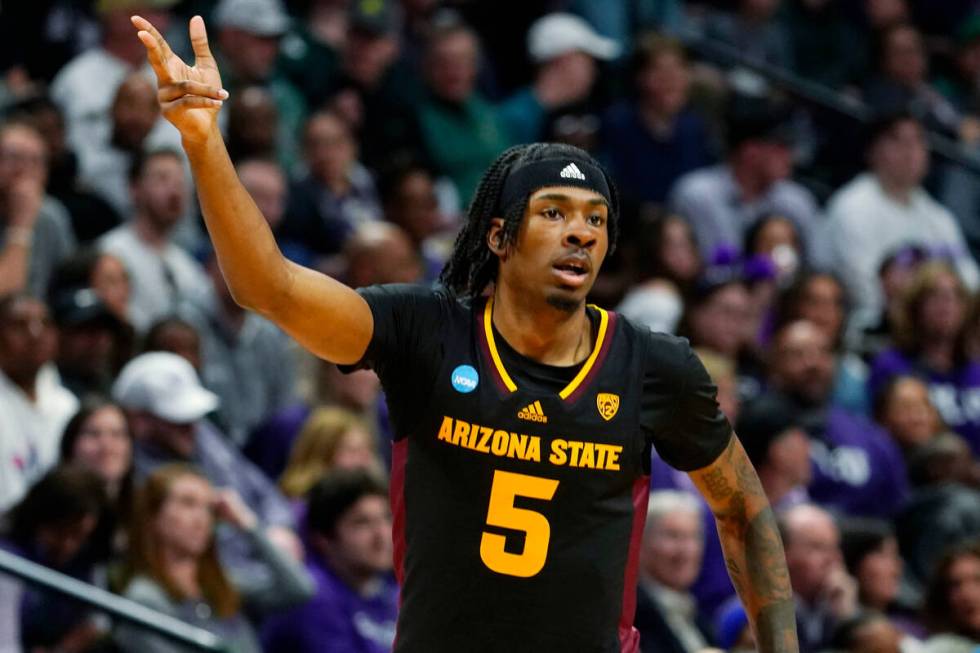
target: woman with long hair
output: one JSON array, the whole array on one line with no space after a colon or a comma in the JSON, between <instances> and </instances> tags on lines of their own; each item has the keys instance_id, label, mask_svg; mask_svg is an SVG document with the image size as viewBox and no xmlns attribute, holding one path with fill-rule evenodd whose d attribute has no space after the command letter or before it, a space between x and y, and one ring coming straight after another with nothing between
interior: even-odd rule
<instances>
[{"instance_id":1,"label":"woman with long hair","mask_svg":"<svg viewBox=\"0 0 980 653\"><path fill-rule=\"evenodd\" d=\"M980 539L973 539L956 546L945 553L938 563L925 597L924 610L926 621L933 635L926 643L925 653L971 653L980 647Z\"/></svg>"},{"instance_id":2,"label":"woman with long hair","mask_svg":"<svg viewBox=\"0 0 980 653\"><path fill-rule=\"evenodd\" d=\"M312 593L312 582L299 564L265 537L255 515L233 491L215 489L201 473L186 465L164 465L149 475L136 496L134 513L130 525L129 554L124 573L124 594L129 598L215 633L236 653L256 653L261 650L253 630L242 610L242 602L268 598L240 592L226 573L219 559L214 535L217 520L221 520L252 535L256 550L273 572L261 593L308 598ZM172 653L185 650L158 636L127 626L119 626L115 639L124 651Z\"/></svg>"},{"instance_id":3,"label":"woman with long hair","mask_svg":"<svg viewBox=\"0 0 980 653\"><path fill-rule=\"evenodd\" d=\"M980 454L980 411L975 408L980 398L980 361L969 358L965 344L965 326L972 299L962 281L951 267L941 262L931 262L921 266L910 283L903 298L894 329L895 346L882 352L873 362L869 382L870 395L874 396L893 377L900 374L913 374L926 381L934 404L947 425L966 439L975 454Z\"/></svg>"}]
</instances>

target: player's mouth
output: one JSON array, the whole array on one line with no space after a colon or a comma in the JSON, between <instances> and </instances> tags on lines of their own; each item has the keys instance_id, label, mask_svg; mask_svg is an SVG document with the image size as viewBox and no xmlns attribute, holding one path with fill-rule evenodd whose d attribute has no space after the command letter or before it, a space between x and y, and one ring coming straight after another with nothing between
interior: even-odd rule
<instances>
[{"instance_id":1,"label":"player's mouth","mask_svg":"<svg viewBox=\"0 0 980 653\"><path fill-rule=\"evenodd\" d=\"M589 261L584 257L575 256L573 257L564 257L553 264L552 268L555 274L561 281L562 285L574 287L578 287L584 284L588 278L591 268Z\"/></svg>"}]
</instances>

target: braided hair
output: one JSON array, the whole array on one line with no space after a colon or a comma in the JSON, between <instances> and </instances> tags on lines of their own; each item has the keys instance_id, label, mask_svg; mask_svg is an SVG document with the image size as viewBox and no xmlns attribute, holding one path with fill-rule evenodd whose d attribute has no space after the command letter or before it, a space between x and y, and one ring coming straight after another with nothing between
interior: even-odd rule
<instances>
[{"instance_id":1,"label":"braided hair","mask_svg":"<svg viewBox=\"0 0 980 653\"><path fill-rule=\"evenodd\" d=\"M440 282L453 294L466 297L478 297L497 275L499 260L485 242L493 217L503 218L504 224L501 233L501 247L507 247L515 241L530 195L506 207L499 204L504 183L512 169L526 163L555 158L588 163L602 170L600 165L584 150L570 145L558 143L534 143L514 146L506 150L491 164L482 177L474 197L468 209L466 221L456 240L451 256L440 274ZM610 176L603 169L603 174L610 190L611 202L608 221L609 253L614 251L618 230L618 193Z\"/></svg>"}]
</instances>

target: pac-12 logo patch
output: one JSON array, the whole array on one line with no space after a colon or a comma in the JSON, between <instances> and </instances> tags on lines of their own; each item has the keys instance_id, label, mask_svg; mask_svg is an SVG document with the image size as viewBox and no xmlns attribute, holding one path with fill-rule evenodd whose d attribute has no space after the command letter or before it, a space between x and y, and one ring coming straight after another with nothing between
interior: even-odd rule
<instances>
[{"instance_id":1,"label":"pac-12 logo patch","mask_svg":"<svg viewBox=\"0 0 980 653\"><path fill-rule=\"evenodd\" d=\"M596 399L597 406L600 416L607 421L611 420L615 416L618 411L620 400L619 395L610 393L598 393Z\"/></svg>"},{"instance_id":2,"label":"pac-12 logo patch","mask_svg":"<svg viewBox=\"0 0 980 653\"><path fill-rule=\"evenodd\" d=\"M475 368L469 365L460 365L453 370L451 377L451 382L454 389L461 393L469 393L476 389L479 381L479 375Z\"/></svg>"}]
</instances>

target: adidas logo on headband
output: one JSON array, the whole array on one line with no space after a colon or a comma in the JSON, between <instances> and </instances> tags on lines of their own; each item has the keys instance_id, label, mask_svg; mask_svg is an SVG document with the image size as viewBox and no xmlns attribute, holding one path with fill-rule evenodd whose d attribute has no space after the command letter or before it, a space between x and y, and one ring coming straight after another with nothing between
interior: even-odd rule
<instances>
[{"instance_id":1,"label":"adidas logo on headband","mask_svg":"<svg viewBox=\"0 0 980 653\"><path fill-rule=\"evenodd\" d=\"M585 181L586 177L578 167L574 163L570 163L560 171L560 177L565 178L573 178Z\"/></svg>"}]
</instances>

